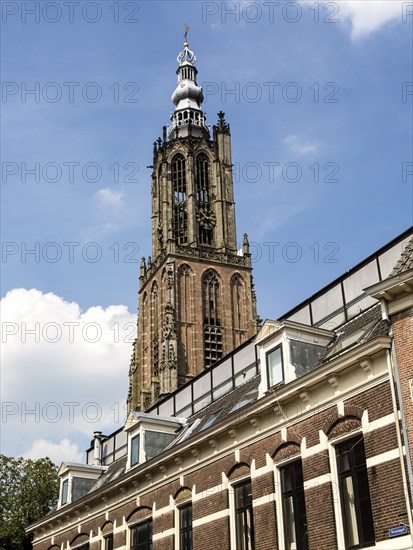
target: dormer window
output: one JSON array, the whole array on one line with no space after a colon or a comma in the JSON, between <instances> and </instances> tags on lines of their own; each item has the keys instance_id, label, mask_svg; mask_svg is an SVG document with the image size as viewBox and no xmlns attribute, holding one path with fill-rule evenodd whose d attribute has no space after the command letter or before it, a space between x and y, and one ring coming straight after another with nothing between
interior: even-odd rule
<instances>
[{"instance_id":1,"label":"dormer window","mask_svg":"<svg viewBox=\"0 0 413 550\"><path fill-rule=\"evenodd\" d=\"M282 349L282 345L279 345L274 349L266 353L266 365L267 369L268 383L269 387L275 386L284 380L283 356Z\"/></svg>"},{"instance_id":2,"label":"dormer window","mask_svg":"<svg viewBox=\"0 0 413 550\"><path fill-rule=\"evenodd\" d=\"M280 384L287 384L302 376L307 375L317 367L325 352L327 344L332 340L333 333L327 330L291 321L276 321L266 320L256 339L257 352L261 366L261 372L260 395L264 395L270 389L275 390Z\"/></svg>"},{"instance_id":3,"label":"dormer window","mask_svg":"<svg viewBox=\"0 0 413 550\"><path fill-rule=\"evenodd\" d=\"M324 354L326 349L325 346L320 346L313 343L295 340L290 340L290 350L291 362L295 369L296 377L301 376L314 369L320 359Z\"/></svg>"},{"instance_id":4,"label":"dormer window","mask_svg":"<svg viewBox=\"0 0 413 550\"><path fill-rule=\"evenodd\" d=\"M60 492L58 508L74 502L86 495L94 486L101 475L107 470L106 466L85 465L76 463L61 463L58 474L60 478Z\"/></svg>"},{"instance_id":5,"label":"dormer window","mask_svg":"<svg viewBox=\"0 0 413 550\"><path fill-rule=\"evenodd\" d=\"M167 448L177 437L177 432L182 426L186 424L186 419L159 416L154 414L131 411L127 419L124 430L128 433L128 454L127 469L134 467L147 461L153 458Z\"/></svg>"},{"instance_id":6,"label":"dormer window","mask_svg":"<svg viewBox=\"0 0 413 550\"><path fill-rule=\"evenodd\" d=\"M61 495L61 505L63 505L67 503L68 499L68 487L69 481L70 480L66 479L62 482Z\"/></svg>"},{"instance_id":7,"label":"dormer window","mask_svg":"<svg viewBox=\"0 0 413 550\"><path fill-rule=\"evenodd\" d=\"M131 438L131 467L139 462L140 450L140 434L137 435Z\"/></svg>"}]
</instances>

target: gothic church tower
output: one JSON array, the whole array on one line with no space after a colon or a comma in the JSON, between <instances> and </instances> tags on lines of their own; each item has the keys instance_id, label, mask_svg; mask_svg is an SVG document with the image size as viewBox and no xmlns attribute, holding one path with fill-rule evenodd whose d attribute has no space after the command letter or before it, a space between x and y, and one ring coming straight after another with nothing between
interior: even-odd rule
<instances>
[{"instance_id":1,"label":"gothic church tower","mask_svg":"<svg viewBox=\"0 0 413 550\"><path fill-rule=\"evenodd\" d=\"M237 250L231 152L230 129L221 111L211 139L202 107L203 95L202 88L197 85L196 57L185 41L183 50L178 57L178 84L172 96L176 111L171 115L171 126L163 128L163 137L154 142L152 182L152 256L141 262L140 277L138 329L133 351L129 376L128 409L145 410L161 397L173 391L214 363L257 332L256 298L253 289L248 239L244 234L241 252Z\"/></svg>"}]
</instances>

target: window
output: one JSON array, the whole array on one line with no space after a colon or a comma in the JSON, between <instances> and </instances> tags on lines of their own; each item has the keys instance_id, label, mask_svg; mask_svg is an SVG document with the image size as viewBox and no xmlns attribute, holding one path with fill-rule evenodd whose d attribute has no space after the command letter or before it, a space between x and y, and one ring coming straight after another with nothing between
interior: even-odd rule
<instances>
[{"instance_id":1,"label":"window","mask_svg":"<svg viewBox=\"0 0 413 550\"><path fill-rule=\"evenodd\" d=\"M285 550L307 550L308 546L306 513L304 491L302 464L300 459L280 468L282 504L284 539Z\"/></svg>"},{"instance_id":2,"label":"window","mask_svg":"<svg viewBox=\"0 0 413 550\"><path fill-rule=\"evenodd\" d=\"M195 173L197 205L198 209L209 213L210 205L210 195L209 172L209 164L207 156L202 153L196 159ZM211 225L199 224L198 228L199 244L211 244L212 240L213 230Z\"/></svg>"},{"instance_id":3,"label":"window","mask_svg":"<svg viewBox=\"0 0 413 550\"><path fill-rule=\"evenodd\" d=\"M233 325L234 329L238 330L242 329L244 324L242 317L242 302L243 286L241 277L238 275L234 275L231 280L231 291L232 307Z\"/></svg>"},{"instance_id":4,"label":"window","mask_svg":"<svg viewBox=\"0 0 413 550\"><path fill-rule=\"evenodd\" d=\"M282 346L281 345L273 350L267 353L266 358L267 367L268 387L271 387L283 381L284 379L283 367L283 363Z\"/></svg>"},{"instance_id":5,"label":"window","mask_svg":"<svg viewBox=\"0 0 413 550\"><path fill-rule=\"evenodd\" d=\"M61 504L62 505L66 504L68 500L68 479L66 479L62 484Z\"/></svg>"},{"instance_id":6,"label":"window","mask_svg":"<svg viewBox=\"0 0 413 550\"><path fill-rule=\"evenodd\" d=\"M230 414L236 411L241 409L256 399L258 395L258 391L256 389L245 394L244 395L232 408L229 412L228 414Z\"/></svg>"},{"instance_id":7,"label":"window","mask_svg":"<svg viewBox=\"0 0 413 550\"><path fill-rule=\"evenodd\" d=\"M113 550L113 534L110 534L104 538L104 547L103 545L104 550Z\"/></svg>"},{"instance_id":8,"label":"window","mask_svg":"<svg viewBox=\"0 0 413 550\"><path fill-rule=\"evenodd\" d=\"M192 503L188 503L179 508L179 530L180 550L192 550Z\"/></svg>"},{"instance_id":9,"label":"window","mask_svg":"<svg viewBox=\"0 0 413 550\"><path fill-rule=\"evenodd\" d=\"M220 290L218 276L212 271L208 271L203 278L203 299L204 321L204 342L205 364L208 368L222 357L222 336L220 312L219 294Z\"/></svg>"},{"instance_id":10,"label":"window","mask_svg":"<svg viewBox=\"0 0 413 550\"><path fill-rule=\"evenodd\" d=\"M96 479L80 478L82 477L74 476L72 477L71 498L71 502L74 502L79 499L86 495L90 490L96 483Z\"/></svg>"},{"instance_id":11,"label":"window","mask_svg":"<svg viewBox=\"0 0 413 550\"><path fill-rule=\"evenodd\" d=\"M185 159L181 154L175 156L172 162L173 203L174 201L173 235L178 244L187 244L187 199L186 174ZM185 113L183 117L187 117L187 113Z\"/></svg>"},{"instance_id":12,"label":"window","mask_svg":"<svg viewBox=\"0 0 413 550\"><path fill-rule=\"evenodd\" d=\"M366 463L364 443L362 436L358 436L337 445L336 452L343 525L346 549L363 547L374 543L375 539L370 496Z\"/></svg>"},{"instance_id":13,"label":"window","mask_svg":"<svg viewBox=\"0 0 413 550\"><path fill-rule=\"evenodd\" d=\"M191 314L191 276L192 270L185 264L180 268L179 275L179 307L180 321L186 323L191 322L192 315Z\"/></svg>"},{"instance_id":14,"label":"window","mask_svg":"<svg viewBox=\"0 0 413 550\"><path fill-rule=\"evenodd\" d=\"M325 352L326 348L322 346L317 345L301 341L291 340L290 343L290 350L291 362L295 369L296 377L301 376L314 369L320 359Z\"/></svg>"},{"instance_id":15,"label":"window","mask_svg":"<svg viewBox=\"0 0 413 550\"><path fill-rule=\"evenodd\" d=\"M164 450L170 443L176 439L176 433L171 433L157 432L150 430L146 429L144 437L145 457L146 460L149 460L156 456Z\"/></svg>"},{"instance_id":16,"label":"window","mask_svg":"<svg viewBox=\"0 0 413 550\"><path fill-rule=\"evenodd\" d=\"M223 409L219 409L219 410L212 414L202 427L200 431L202 431L208 428L214 424L221 413Z\"/></svg>"},{"instance_id":17,"label":"window","mask_svg":"<svg viewBox=\"0 0 413 550\"><path fill-rule=\"evenodd\" d=\"M156 378L159 374L159 345L158 330L159 326L158 305L158 292L156 282L152 290L152 320L153 340L152 344L153 348L153 371L152 373Z\"/></svg>"},{"instance_id":18,"label":"window","mask_svg":"<svg viewBox=\"0 0 413 550\"><path fill-rule=\"evenodd\" d=\"M184 376L188 375L188 367L196 362L195 356L196 352L194 351L195 345L195 328L193 322L194 304L191 303L192 292L191 294L192 278L193 273L188 265L184 264L180 266L178 273L178 287L179 291L178 308L179 317L178 318L177 328L179 332L179 337L182 344L178 353L179 371L178 375Z\"/></svg>"},{"instance_id":19,"label":"window","mask_svg":"<svg viewBox=\"0 0 413 550\"><path fill-rule=\"evenodd\" d=\"M131 439L131 467L139 462L139 455L140 439L140 435L138 434Z\"/></svg>"},{"instance_id":20,"label":"window","mask_svg":"<svg viewBox=\"0 0 413 550\"><path fill-rule=\"evenodd\" d=\"M237 550L254 550L254 544L253 512L252 505L252 492L251 481L249 480L234 486L235 512L235 522L236 544Z\"/></svg>"},{"instance_id":21,"label":"window","mask_svg":"<svg viewBox=\"0 0 413 550\"><path fill-rule=\"evenodd\" d=\"M131 550L152 550L152 519L148 518L147 520L132 527L131 530Z\"/></svg>"}]
</instances>

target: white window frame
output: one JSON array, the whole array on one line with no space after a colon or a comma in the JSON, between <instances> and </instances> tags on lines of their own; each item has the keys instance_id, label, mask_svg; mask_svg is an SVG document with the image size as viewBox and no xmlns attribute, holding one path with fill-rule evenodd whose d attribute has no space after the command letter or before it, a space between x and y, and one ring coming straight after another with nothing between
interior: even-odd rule
<instances>
[{"instance_id":1,"label":"white window frame","mask_svg":"<svg viewBox=\"0 0 413 550\"><path fill-rule=\"evenodd\" d=\"M133 523L129 524L127 524L127 544L126 548L130 549L132 546L132 530L137 526L142 523L142 524L150 520L152 521L152 547L153 545L153 539L154 535L153 528L153 513L133 521Z\"/></svg>"},{"instance_id":2,"label":"white window frame","mask_svg":"<svg viewBox=\"0 0 413 550\"><path fill-rule=\"evenodd\" d=\"M141 445L142 439L142 435L140 431L139 432L131 436L130 443L130 467L136 466L137 465L141 462L142 456ZM137 460L136 462L132 462L133 458L133 455L134 445L137 441L137 454L138 452Z\"/></svg>"},{"instance_id":3,"label":"white window frame","mask_svg":"<svg viewBox=\"0 0 413 550\"><path fill-rule=\"evenodd\" d=\"M144 440L145 432L140 425L137 430L135 430L128 434L128 444L127 465L127 469L134 468L140 464L145 461L144 452ZM132 464L132 440L138 436L139 438L139 453L138 462Z\"/></svg>"},{"instance_id":4,"label":"white window frame","mask_svg":"<svg viewBox=\"0 0 413 550\"><path fill-rule=\"evenodd\" d=\"M284 467L299 460L303 461L302 453L300 453L285 459L274 464L273 472L274 472L275 501L276 505L276 518L278 538L278 548L285 548L284 520L282 490L281 475L280 470ZM304 487L304 497L305 495L305 482L303 479Z\"/></svg>"},{"instance_id":5,"label":"white window frame","mask_svg":"<svg viewBox=\"0 0 413 550\"><path fill-rule=\"evenodd\" d=\"M267 389L269 390L275 386L277 386L285 381L285 373L284 362L285 364L284 356L285 354L283 342L282 342L265 352L265 364L267 383ZM281 380L271 385L270 379L269 356L278 350L280 351L281 365Z\"/></svg>"},{"instance_id":6,"label":"white window frame","mask_svg":"<svg viewBox=\"0 0 413 550\"><path fill-rule=\"evenodd\" d=\"M273 468L274 482L275 493L276 513L276 518L278 538L278 547L283 549L285 540L284 531L284 525L282 491L281 478L280 469L289 464L298 460L302 460L301 454L297 454L292 457L290 457L276 463L274 462Z\"/></svg>"},{"instance_id":7,"label":"white window frame","mask_svg":"<svg viewBox=\"0 0 413 550\"><path fill-rule=\"evenodd\" d=\"M329 460L330 462L331 478L333 498L333 503L336 526L337 544L339 548L345 548L345 538L343 524L343 514L341 501L339 477L337 465L336 446L359 435L364 438L364 434L362 428L360 428L328 441Z\"/></svg>"},{"instance_id":8,"label":"white window frame","mask_svg":"<svg viewBox=\"0 0 413 550\"><path fill-rule=\"evenodd\" d=\"M114 533L112 530L112 532L104 534L102 534L102 538L101 545L102 550L105 550L106 546L106 541L109 537L113 537L112 538L114 544ZM114 546L113 547L114 549Z\"/></svg>"},{"instance_id":9,"label":"white window frame","mask_svg":"<svg viewBox=\"0 0 413 550\"><path fill-rule=\"evenodd\" d=\"M180 543L180 509L188 504L192 504L192 546L194 549L193 538L194 529L193 510L193 494L192 497L182 501L175 504L174 509L174 534L175 544L174 546L175 550L181 550Z\"/></svg>"},{"instance_id":10,"label":"white window frame","mask_svg":"<svg viewBox=\"0 0 413 550\"><path fill-rule=\"evenodd\" d=\"M72 494L71 496L72 490L72 476L69 474L61 478L60 482L59 495L58 508L60 508L67 505L71 503L72 499ZM62 503L63 490L63 486L66 481L67 483L67 495L66 502Z\"/></svg>"},{"instance_id":11,"label":"white window frame","mask_svg":"<svg viewBox=\"0 0 413 550\"><path fill-rule=\"evenodd\" d=\"M235 486L239 485L246 481L250 481L252 487L252 477L250 471L248 474L238 478L234 480L229 480L229 503L230 525L230 534L231 548L237 548L236 531L236 517L235 494ZM254 543L255 541L255 527L254 529ZM252 500L252 507L254 511L253 499ZM253 545L256 546L256 544Z\"/></svg>"}]
</instances>

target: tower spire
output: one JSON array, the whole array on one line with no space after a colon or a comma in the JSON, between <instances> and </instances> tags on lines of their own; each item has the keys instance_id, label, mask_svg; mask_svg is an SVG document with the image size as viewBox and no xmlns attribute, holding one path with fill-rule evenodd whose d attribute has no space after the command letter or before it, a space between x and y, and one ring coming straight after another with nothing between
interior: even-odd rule
<instances>
[{"instance_id":1,"label":"tower spire","mask_svg":"<svg viewBox=\"0 0 413 550\"><path fill-rule=\"evenodd\" d=\"M175 110L171 117L172 124L169 127L168 137L170 141L178 137L187 137L190 132L192 136L199 137L205 136L209 139L209 131L206 125L206 116L201 107L204 99L202 87L197 84L196 77L198 72L195 66L196 58L194 52L189 49L188 36L189 26L185 24L184 27L185 31L183 49L176 58L179 64L177 71L178 81L177 86L171 98L175 106Z\"/></svg>"}]
</instances>

